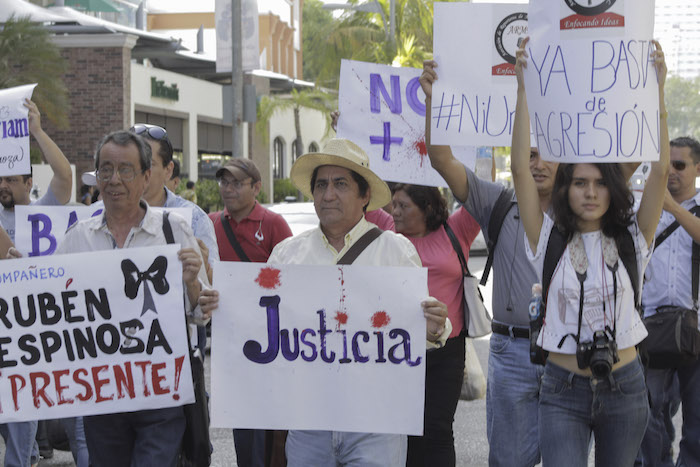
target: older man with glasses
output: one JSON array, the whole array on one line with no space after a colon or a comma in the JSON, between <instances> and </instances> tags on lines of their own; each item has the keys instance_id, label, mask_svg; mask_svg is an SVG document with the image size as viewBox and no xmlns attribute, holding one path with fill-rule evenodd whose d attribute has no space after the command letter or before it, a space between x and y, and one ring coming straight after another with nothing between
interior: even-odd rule
<instances>
[{"instance_id":1,"label":"older man with glasses","mask_svg":"<svg viewBox=\"0 0 700 467\"><path fill-rule=\"evenodd\" d=\"M225 210L208 214L214 225L221 261L266 262L274 247L284 239L293 235L285 220L279 215L265 208L257 202L256 198L261 188L261 178L259 170L251 160L243 158L231 158L215 173ZM242 467L263 467L265 463L265 430L234 429L234 439L238 465ZM271 443L273 434L268 433L268 447Z\"/></svg>"}]
</instances>

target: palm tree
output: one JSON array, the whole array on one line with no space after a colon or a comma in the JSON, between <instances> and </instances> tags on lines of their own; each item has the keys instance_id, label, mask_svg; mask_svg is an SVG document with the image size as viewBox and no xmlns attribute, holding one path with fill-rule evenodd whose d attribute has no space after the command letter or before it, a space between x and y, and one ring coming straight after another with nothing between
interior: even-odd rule
<instances>
[{"instance_id":1,"label":"palm tree","mask_svg":"<svg viewBox=\"0 0 700 467\"><path fill-rule=\"evenodd\" d=\"M57 127L63 129L68 128L68 108L67 89L62 79L67 66L57 47L51 42L49 32L40 25L33 23L27 18L17 18L11 17L2 27L0 31L0 89L33 83L39 83L34 91L33 98L45 116Z\"/></svg>"},{"instance_id":2,"label":"palm tree","mask_svg":"<svg viewBox=\"0 0 700 467\"><path fill-rule=\"evenodd\" d=\"M258 109L256 128L257 132L262 136L265 141L268 137L268 125L271 118L276 112L293 109L296 137L295 146L296 154L300 155L304 153L304 147L302 141L300 118L300 111L302 107L320 111L324 115L326 122L326 134L329 132L331 119L330 113L337 105L334 98L330 95L317 89L306 89L299 91L292 89L291 94L286 96L272 95L262 97Z\"/></svg>"}]
</instances>

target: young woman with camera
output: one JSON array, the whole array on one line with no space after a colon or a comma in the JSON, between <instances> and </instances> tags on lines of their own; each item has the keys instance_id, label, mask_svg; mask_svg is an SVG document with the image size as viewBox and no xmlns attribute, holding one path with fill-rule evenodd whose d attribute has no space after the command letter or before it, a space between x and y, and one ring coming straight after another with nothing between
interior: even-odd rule
<instances>
[{"instance_id":1,"label":"young woman with camera","mask_svg":"<svg viewBox=\"0 0 700 467\"><path fill-rule=\"evenodd\" d=\"M663 89L666 75L666 67L660 45L656 41L653 55L658 79L660 115L660 160L653 163L638 212L632 213L633 199L626 180L635 166L619 164L559 164L552 196L553 218L542 212L534 179L528 168L530 149L530 130L522 67L527 66L526 38L517 53L516 71L518 86L511 159L513 179L527 238L530 258L538 271L542 272L550 237L564 238L566 246L554 269L546 297L546 316L536 343L549 353L540 390L539 413L540 444L544 466L586 466L590 436L594 433L596 465L631 466L639 449L648 417L648 403L643 371L635 347L647 334L636 308L631 276L641 278L651 252L650 248L661 213L669 170L670 151ZM629 274L622 261L630 256L636 259L636 273ZM634 254L623 255L618 249L625 250L623 237L634 247Z\"/></svg>"}]
</instances>

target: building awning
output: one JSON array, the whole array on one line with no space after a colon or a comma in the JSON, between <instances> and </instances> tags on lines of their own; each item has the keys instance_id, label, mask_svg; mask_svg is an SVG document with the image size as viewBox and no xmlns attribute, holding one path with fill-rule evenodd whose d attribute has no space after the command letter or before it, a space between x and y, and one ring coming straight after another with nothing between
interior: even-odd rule
<instances>
[{"instance_id":1,"label":"building awning","mask_svg":"<svg viewBox=\"0 0 700 467\"><path fill-rule=\"evenodd\" d=\"M98 12L120 12L121 10L119 7L109 0L64 0L64 5L83 11Z\"/></svg>"}]
</instances>

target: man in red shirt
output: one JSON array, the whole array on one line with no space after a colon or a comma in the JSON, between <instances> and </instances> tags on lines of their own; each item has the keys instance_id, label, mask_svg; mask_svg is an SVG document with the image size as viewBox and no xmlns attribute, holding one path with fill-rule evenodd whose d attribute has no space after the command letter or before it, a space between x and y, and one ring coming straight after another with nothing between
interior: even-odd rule
<instances>
[{"instance_id":1,"label":"man in red shirt","mask_svg":"<svg viewBox=\"0 0 700 467\"><path fill-rule=\"evenodd\" d=\"M221 261L266 262L274 247L285 238L293 236L291 230L282 216L265 208L255 200L261 188L261 178L259 170L251 160L239 157L229 159L224 166L217 171L216 176L225 210L208 214L213 222ZM234 439L238 465L242 467L264 467L265 451L265 430L254 430L234 429Z\"/></svg>"}]
</instances>

